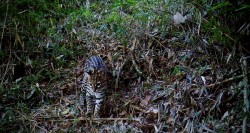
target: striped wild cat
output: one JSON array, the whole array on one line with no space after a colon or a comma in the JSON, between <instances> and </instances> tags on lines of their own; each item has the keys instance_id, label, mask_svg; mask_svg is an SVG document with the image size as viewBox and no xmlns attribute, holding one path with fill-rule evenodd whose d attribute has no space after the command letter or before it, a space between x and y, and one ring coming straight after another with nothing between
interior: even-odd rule
<instances>
[{"instance_id":1,"label":"striped wild cat","mask_svg":"<svg viewBox=\"0 0 250 133\"><path fill-rule=\"evenodd\" d=\"M99 56L91 56L85 61L83 75L81 92L83 96L82 97L83 99L81 100L85 100L86 98L86 107L87 109L86 114L87 116L92 115L97 118L99 117L99 112L105 95L104 92L107 87L106 80L107 69L105 64L101 57Z\"/></svg>"}]
</instances>

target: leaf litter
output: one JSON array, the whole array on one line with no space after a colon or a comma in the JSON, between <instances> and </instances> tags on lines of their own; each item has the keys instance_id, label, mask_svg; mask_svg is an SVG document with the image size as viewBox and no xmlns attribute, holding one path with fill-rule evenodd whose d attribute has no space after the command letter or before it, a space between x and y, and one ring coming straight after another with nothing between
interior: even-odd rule
<instances>
[{"instance_id":1,"label":"leaf litter","mask_svg":"<svg viewBox=\"0 0 250 133\"><path fill-rule=\"evenodd\" d=\"M214 63L214 60L208 55L201 55L195 51L191 53L182 51L191 51L181 47L174 49L169 47L167 51L160 45L155 45L154 47L146 49L140 46L147 43L135 37L136 42L131 42L131 45L123 46L118 43L120 42L112 43L106 42L96 43L95 47L98 49L88 55L99 54L107 57L105 60L109 69L112 73L111 80L113 81L111 86L108 90L108 94L101 114L102 118L90 119L84 116L84 109L81 105L79 100L80 86L74 76L69 76L67 82L61 89L60 96L56 97L55 103L48 105L44 105L37 109L33 110L29 117L30 120L35 121L31 126L33 126L34 131L42 132L46 131L79 132L175 132L215 132L221 129L228 131L234 130L239 127L238 116L231 108L239 108L241 106L228 101L239 99L241 95L234 95L228 91L228 87L233 86L227 79L219 78L217 74L222 69L210 69L207 65L210 61L214 67L223 65ZM82 65L76 67L77 73L70 75L82 76L79 71L83 70ZM226 122L231 123L231 126L227 126ZM200 59L208 63L199 62Z\"/></svg>"},{"instance_id":2,"label":"leaf litter","mask_svg":"<svg viewBox=\"0 0 250 133\"><path fill-rule=\"evenodd\" d=\"M96 29L76 28L72 28L72 33L87 33L85 35L102 38L95 40L90 44L81 39L84 37L78 34L77 41L81 42L84 48L88 51L87 56L96 55L100 55L105 61L111 74L110 78L111 84L107 90L107 94L101 114L101 118L85 118L84 113L85 109L83 108L79 97L81 84L79 85L83 69L83 63L86 57L80 57L84 60L79 60L78 65L70 70L64 70L66 74L64 78L65 83L58 83L56 86L58 92L52 94L46 93L55 99L53 103L41 105L39 108L33 109L29 116L21 115L21 119L27 120L33 132L39 132L142 132L216 132L221 131L226 132L237 131L241 131L241 122L237 121L244 115L240 112L243 108L243 104L238 104L242 98L241 89L243 86L239 82L243 77L239 70L229 74L233 70L237 70L237 62L231 62L232 58L238 58L229 53L223 53L229 57L224 57L219 51L224 48L219 45L215 47L208 47L207 41L201 41L193 45L189 45L190 35L197 31L196 27L191 27L186 23L186 29L189 30L184 37L174 36L164 39L157 36L157 30L154 35L145 34L131 38L126 45L101 31L96 31ZM178 12L173 16L174 24L185 25L187 18ZM61 42L67 42L67 37L66 39ZM29 94L32 95L33 91Z\"/></svg>"}]
</instances>

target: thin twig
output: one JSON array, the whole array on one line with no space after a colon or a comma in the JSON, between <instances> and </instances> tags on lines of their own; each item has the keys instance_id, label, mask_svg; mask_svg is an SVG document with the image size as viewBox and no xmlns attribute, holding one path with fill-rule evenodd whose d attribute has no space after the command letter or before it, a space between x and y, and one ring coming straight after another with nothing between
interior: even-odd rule
<instances>
[{"instance_id":1,"label":"thin twig","mask_svg":"<svg viewBox=\"0 0 250 133\"><path fill-rule=\"evenodd\" d=\"M144 74L140 71L140 70L138 66L135 61L133 54L132 56L132 63L137 73L141 76Z\"/></svg>"},{"instance_id":2,"label":"thin twig","mask_svg":"<svg viewBox=\"0 0 250 133\"><path fill-rule=\"evenodd\" d=\"M117 65L116 71L117 69L116 77L117 75L115 82L115 88L119 88L119 84L120 74L122 69L125 64L126 60L125 61L121 63L118 65ZM119 67L119 65L120 65L120 66Z\"/></svg>"},{"instance_id":3,"label":"thin twig","mask_svg":"<svg viewBox=\"0 0 250 133\"><path fill-rule=\"evenodd\" d=\"M224 80L220 82L217 82L206 86L206 87L211 88L225 83L228 82L238 79L243 77L243 75L239 75L239 76L234 77ZM192 86L198 86L194 84L193 84Z\"/></svg>"},{"instance_id":4,"label":"thin twig","mask_svg":"<svg viewBox=\"0 0 250 133\"><path fill-rule=\"evenodd\" d=\"M143 34L145 34L151 37L152 37L153 41L154 40L159 44L165 49L167 49L160 41L155 38L160 38L158 37L157 36L146 33Z\"/></svg>"},{"instance_id":5,"label":"thin twig","mask_svg":"<svg viewBox=\"0 0 250 133\"><path fill-rule=\"evenodd\" d=\"M25 115L20 112L20 111L17 110L15 111L21 115L21 118L18 118L18 120L22 121L26 120L30 122L30 124L32 124L36 127L37 127L46 132L49 132L47 130L39 126L35 120L30 119ZM23 123L24 123L24 122L23 121Z\"/></svg>"},{"instance_id":6,"label":"thin twig","mask_svg":"<svg viewBox=\"0 0 250 133\"><path fill-rule=\"evenodd\" d=\"M61 120L59 116L43 116L45 117L40 117L32 118L36 120L40 120L43 119L41 120L49 119L49 121L117 121L121 120L130 121L138 121L139 123L140 119L141 118L92 118L80 117L73 119L62 118ZM19 118L18 120L23 120L23 118ZM28 119L26 118L25 118L26 120Z\"/></svg>"},{"instance_id":7,"label":"thin twig","mask_svg":"<svg viewBox=\"0 0 250 133\"><path fill-rule=\"evenodd\" d=\"M91 120L100 121L113 121L124 120L129 121L127 120L132 121L138 121L139 123L140 119L141 118L94 118Z\"/></svg>"},{"instance_id":8,"label":"thin twig","mask_svg":"<svg viewBox=\"0 0 250 133\"><path fill-rule=\"evenodd\" d=\"M3 29L1 37L0 50L1 50L2 43L3 41L3 37L5 30L7 17L9 5L9 0L7 2L7 7L4 21L3 25Z\"/></svg>"},{"instance_id":9,"label":"thin twig","mask_svg":"<svg viewBox=\"0 0 250 133\"><path fill-rule=\"evenodd\" d=\"M137 73L138 73L141 77L143 73L141 72L137 64L136 63L135 59L134 58L134 50L136 49L137 39L135 38L133 42L133 45L131 49L132 55L132 63Z\"/></svg>"},{"instance_id":10,"label":"thin twig","mask_svg":"<svg viewBox=\"0 0 250 133\"><path fill-rule=\"evenodd\" d=\"M130 105L130 107L144 113L148 112L147 111L139 107L134 105Z\"/></svg>"},{"instance_id":11,"label":"thin twig","mask_svg":"<svg viewBox=\"0 0 250 133\"><path fill-rule=\"evenodd\" d=\"M10 62L12 55L11 57L12 53L11 49L10 47L10 52L7 64L3 75L1 78L1 82L0 85L2 85L4 81L5 77L8 72L10 64Z\"/></svg>"},{"instance_id":12,"label":"thin twig","mask_svg":"<svg viewBox=\"0 0 250 133\"><path fill-rule=\"evenodd\" d=\"M249 111L249 106L248 91L248 84L247 69L247 62L245 58L243 58L242 67L242 68L244 79L243 78L244 84L244 101L246 109L246 111Z\"/></svg>"},{"instance_id":13,"label":"thin twig","mask_svg":"<svg viewBox=\"0 0 250 133\"><path fill-rule=\"evenodd\" d=\"M236 40L231 37L227 34L218 29L217 29L221 34L226 36L228 38L234 42L238 42ZM209 21L204 18L201 18L205 21L207 22ZM217 27L216 26L216 28L217 28Z\"/></svg>"}]
</instances>

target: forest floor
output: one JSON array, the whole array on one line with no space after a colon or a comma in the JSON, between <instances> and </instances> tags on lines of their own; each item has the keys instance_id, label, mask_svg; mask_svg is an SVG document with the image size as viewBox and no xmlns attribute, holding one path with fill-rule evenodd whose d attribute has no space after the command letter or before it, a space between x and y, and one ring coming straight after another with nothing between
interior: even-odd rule
<instances>
[{"instance_id":1,"label":"forest floor","mask_svg":"<svg viewBox=\"0 0 250 133\"><path fill-rule=\"evenodd\" d=\"M221 21L219 11L229 3L212 4L204 8L200 2L187 4L182 1L172 2L155 1L151 3L147 1L138 2L132 0L128 1L102 2L83 3L85 7L77 8L62 17L59 11L70 8L57 3L58 7L41 17L41 23L37 12L36 17L40 22L36 25L38 32L34 39L22 37L16 30L13 35L15 39L11 41L2 37L1 41L5 43L14 41L14 45L2 47L6 52L0 51L1 62L0 69L2 75L0 89L1 104L0 109L1 116L0 131L8 132L13 130L21 132L102 132L114 133L141 132L191 132L250 132L249 113L249 65L248 48L243 47L250 43L244 40L239 43L240 37L234 35L230 28L223 25L225 20ZM109 84L99 118L85 117L85 109L82 105L79 94L81 86L78 82L82 77L83 65L85 60L92 55L101 55L111 74L108 78ZM25 14L29 4L21 3L18 7L20 14ZM238 32L247 32L249 26L241 25ZM24 45L25 39L31 42ZM27 12L31 11L37 8L29 8ZM217 20L212 16L217 14ZM104 9L98 7L102 5ZM37 39L37 43L33 43Z\"/></svg>"},{"instance_id":2,"label":"forest floor","mask_svg":"<svg viewBox=\"0 0 250 133\"><path fill-rule=\"evenodd\" d=\"M41 106L32 110L29 116L20 119L29 119L34 132L140 132L230 132L234 131L238 132L242 130L242 121L240 121L244 115L238 115L244 112L243 100L245 95L242 91L246 87L243 80L247 76L243 73L248 67L244 65L245 59L241 57L237 58L232 52L222 52L223 48L218 45L215 47L206 46L206 41L202 40L194 46L189 46L183 38L173 37L162 39L156 35L146 34L143 38L135 37L128 41L127 45L122 45L119 41L111 39L103 39L97 42L93 42L91 48L87 48L86 56L79 57L78 64L71 68L58 70L63 75L61 81L55 82L49 86L54 88L52 92L44 95L45 99L53 99L54 102L42 104ZM79 100L80 86L77 82L82 76L83 66L84 60L93 55L100 55L104 60L109 70L113 75L109 78L111 84L105 99L101 112L101 118L87 118L84 114L85 107L81 106L81 101ZM76 27L74 33L78 33L85 27ZM85 44L82 47L89 46ZM248 122L247 126L250 126Z\"/></svg>"}]
</instances>

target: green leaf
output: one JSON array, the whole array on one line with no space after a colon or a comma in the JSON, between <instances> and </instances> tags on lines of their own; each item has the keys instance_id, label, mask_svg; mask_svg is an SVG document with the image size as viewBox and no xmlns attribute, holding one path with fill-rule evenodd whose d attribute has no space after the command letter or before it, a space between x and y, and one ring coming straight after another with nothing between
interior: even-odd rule
<instances>
[{"instance_id":1,"label":"green leaf","mask_svg":"<svg viewBox=\"0 0 250 133\"><path fill-rule=\"evenodd\" d=\"M250 5L243 5L239 8L235 10L238 11L239 11L247 9L249 10L250 9Z\"/></svg>"},{"instance_id":2,"label":"green leaf","mask_svg":"<svg viewBox=\"0 0 250 133\"><path fill-rule=\"evenodd\" d=\"M31 92L29 94L26 98L26 99L30 99L33 95L35 93L36 89L33 85L31 88L32 88Z\"/></svg>"},{"instance_id":3,"label":"green leaf","mask_svg":"<svg viewBox=\"0 0 250 133\"><path fill-rule=\"evenodd\" d=\"M211 11L217 10L227 6L231 6L232 4L229 2L224 2L220 3L212 7L210 10Z\"/></svg>"}]
</instances>

